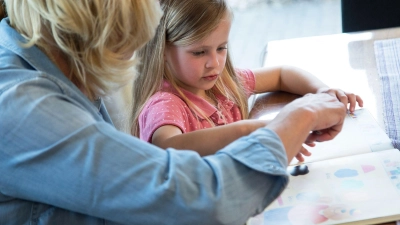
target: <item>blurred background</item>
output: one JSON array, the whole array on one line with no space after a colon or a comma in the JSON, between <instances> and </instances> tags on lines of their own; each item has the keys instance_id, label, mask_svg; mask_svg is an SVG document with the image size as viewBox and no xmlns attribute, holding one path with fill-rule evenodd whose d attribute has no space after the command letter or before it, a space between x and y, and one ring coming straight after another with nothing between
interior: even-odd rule
<instances>
[{"instance_id":1,"label":"blurred background","mask_svg":"<svg viewBox=\"0 0 400 225\"><path fill-rule=\"evenodd\" d=\"M303 37L324 35L342 33L341 14L341 0L226 0L235 13L230 35L229 46L230 53L235 66L239 68L254 68L262 66L266 47L269 41Z\"/></svg>"}]
</instances>

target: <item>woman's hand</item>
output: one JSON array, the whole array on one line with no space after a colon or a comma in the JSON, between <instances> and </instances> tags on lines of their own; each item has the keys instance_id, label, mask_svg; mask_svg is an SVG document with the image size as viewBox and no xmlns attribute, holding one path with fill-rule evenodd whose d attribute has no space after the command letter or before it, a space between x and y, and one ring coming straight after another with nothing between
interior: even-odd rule
<instances>
[{"instance_id":1,"label":"woman's hand","mask_svg":"<svg viewBox=\"0 0 400 225\"><path fill-rule=\"evenodd\" d=\"M304 146L302 146L299 152L295 157L299 162L304 162L304 157L302 156L311 156L312 153L307 150ZM311 147L314 147L315 145L315 143L304 143L307 145Z\"/></svg>"},{"instance_id":2,"label":"woman's hand","mask_svg":"<svg viewBox=\"0 0 400 225\"><path fill-rule=\"evenodd\" d=\"M303 157L298 155L301 150L304 143L311 146L315 142L319 142L331 140L341 131L346 114L346 109L345 105L332 95L324 93L317 94L308 94L291 102L281 109L277 116L272 120L268 124L266 127L274 131L280 138L286 150L289 163L295 156ZM304 155L308 154L306 151Z\"/></svg>"},{"instance_id":3,"label":"woman's hand","mask_svg":"<svg viewBox=\"0 0 400 225\"><path fill-rule=\"evenodd\" d=\"M347 109L352 113L353 113L355 109L357 102L360 107L363 107L363 101L360 96L356 95L352 93L346 92L340 89L332 88L321 88L316 92L319 93L326 93L330 95L335 97L347 107L348 104L350 104L349 108Z\"/></svg>"}]
</instances>

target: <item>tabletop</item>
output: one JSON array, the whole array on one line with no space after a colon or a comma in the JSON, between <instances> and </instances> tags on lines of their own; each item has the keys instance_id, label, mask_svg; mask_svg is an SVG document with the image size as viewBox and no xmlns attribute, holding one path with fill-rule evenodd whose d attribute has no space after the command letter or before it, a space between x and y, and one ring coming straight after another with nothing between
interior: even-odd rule
<instances>
[{"instance_id":1,"label":"tabletop","mask_svg":"<svg viewBox=\"0 0 400 225\"><path fill-rule=\"evenodd\" d=\"M362 97L364 102L364 107L368 109L377 121L380 126L384 129L382 98L381 88L376 63L374 49L374 41L400 37L400 27L398 28L393 28L351 33L345 33L330 35L272 41L268 43L264 60L264 66L287 65L296 66L310 72L330 87L339 88L345 91L352 92ZM258 95L250 114L250 118L272 119L286 103L300 96L281 92L279 93L267 93ZM384 225L395 225L396 222L384 223Z\"/></svg>"},{"instance_id":2,"label":"tabletop","mask_svg":"<svg viewBox=\"0 0 400 225\"><path fill-rule=\"evenodd\" d=\"M364 107L368 109L378 122L381 127L384 128L381 89L377 69L374 50L374 41L400 37L400 28L389 28L362 32L346 33L282 40L268 42L264 63L264 66L285 65L289 65L296 66L310 72L329 86L333 88L339 88L345 91L354 93L362 97L364 101ZM286 93L266 93L258 96L250 115L251 118L270 118L275 116L281 107L291 100L297 97Z\"/></svg>"}]
</instances>

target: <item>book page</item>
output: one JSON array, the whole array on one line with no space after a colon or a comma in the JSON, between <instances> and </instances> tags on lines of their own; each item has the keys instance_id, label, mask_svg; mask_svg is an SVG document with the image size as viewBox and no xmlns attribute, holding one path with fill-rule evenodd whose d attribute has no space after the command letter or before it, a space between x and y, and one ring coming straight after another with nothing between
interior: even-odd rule
<instances>
[{"instance_id":1,"label":"book page","mask_svg":"<svg viewBox=\"0 0 400 225\"><path fill-rule=\"evenodd\" d=\"M282 194L262 213L250 219L247 224L253 225L318 224L333 224L344 223L367 224L391 221L400 219L400 152L396 148L391 150L381 151L311 163L307 164L308 168L308 173L304 175L290 176L289 184ZM288 172L294 168L289 166Z\"/></svg>"},{"instance_id":2,"label":"book page","mask_svg":"<svg viewBox=\"0 0 400 225\"><path fill-rule=\"evenodd\" d=\"M365 153L373 151L379 151L393 148L391 141L382 128L380 127L375 119L367 109L359 109L352 114L348 114L345 120L342 130L333 140L324 142L318 142L315 147L311 147L304 145L313 155L306 157L304 163L318 161L352 155ZM294 158L290 164L294 165L298 163L298 160Z\"/></svg>"}]
</instances>

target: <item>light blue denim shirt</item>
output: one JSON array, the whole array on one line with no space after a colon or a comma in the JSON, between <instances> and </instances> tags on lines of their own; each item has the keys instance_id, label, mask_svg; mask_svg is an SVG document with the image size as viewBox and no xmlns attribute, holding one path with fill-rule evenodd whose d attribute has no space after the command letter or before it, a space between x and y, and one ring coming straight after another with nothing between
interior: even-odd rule
<instances>
[{"instance_id":1,"label":"light blue denim shirt","mask_svg":"<svg viewBox=\"0 0 400 225\"><path fill-rule=\"evenodd\" d=\"M90 102L37 47L23 48L19 44L23 39L9 24L8 19L2 19L0 26L0 225L19 224L83 225L106 224L244 224L248 218L260 212L280 194L288 182L286 170L287 160L283 146L278 136L272 131L264 128L238 140L211 156L201 157L196 152L170 149L163 150L115 129L102 101Z\"/></svg>"}]
</instances>

